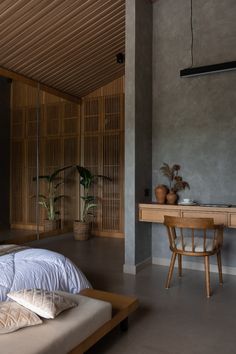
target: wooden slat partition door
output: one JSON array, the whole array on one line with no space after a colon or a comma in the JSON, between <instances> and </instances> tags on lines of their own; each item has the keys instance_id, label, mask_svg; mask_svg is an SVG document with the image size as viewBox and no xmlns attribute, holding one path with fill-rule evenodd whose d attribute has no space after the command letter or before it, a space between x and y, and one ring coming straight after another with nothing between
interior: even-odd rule
<instances>
[{"instance_id":1,"label":"wooden slat partition door","mask_svg":"<svg viewBox=\"0 0 236 354\"><path fill-rule=\"evenodd\" d=\"M103 174L111 177L113 182L100 181L93 192L98 196L99 206L96 211L96 217L94 225L94 234L101 236L108 236L123 237L124 200L123 196L124 170L124 76L97 90L84 99L82 108L77 104L45 92L40 92L40 113L39 166L40 175L48 174L56 168L69 165L81 164L91 169L94 174ZM36 109L37 93L36 89L23 83L13 80L12 87L11 158L11 226L19 228L36 229L35 211L36 203L34 196L36 192L36 184L31 180L36 174ZM77 172L65 171L65 183L61 188L60 192L66 196L60 206L60 213L62 220L62 225L66 227L71 226L74 219L79 217L80 192ZM43 226L44 212L40 207L40 230ZM40 193L44 193L46 186L40 181ZM83 116L82 125L80 121L81 111Z\"/></svg>"},{"instance_id":2,"label":"wooden slat partition door","mask_svg":"<svg viewBox=\"0 0 236 354\"><path fill-rule=\"evenodd\" d=\"M24 141L25 119L25 110L16 106L11 115L11 156L15 158L11 159L11 208L10 217L15 223L23 221L24 216L23 215L24 189L23 180L24 182L24 163L25 165L24 156ZM17 103L17 95L15 99Z\"/></svg>"},{"instance_id":3,"label":"wooden slat partition door","mask_svg":"<svg viewBox=\"0 0 236 354\"><path fill-rule=\"evenodd\" d=\"M66 166L78 164L80 163L80 110L78 105L72 102L66 101L59 98L55 101L55 97L50 97L51 95L44 93L44 115L44 122L43 131L40 135L41 137L42 155L40 161L40 165L43 170L44 174L51 173L57 169ZM78 211L78 194L77 189L78 177L76 173L70 170L67 170L59 175L64 179L64 183L59 188L59 194L65 196L60 202L58 206L62 227L72 227L73 221L77 217Z\"/></svg>"},{"instance_id":4,"label":"wooden slat partition door","mask_svg":"<svg viewBox=\"0 0 236 354\"><path fill-rule=\"evenodd\" d=\"M13 81L12 86L12 107L11 130L11 226L15 228L36 229L36 200L34 197L36 193L36 183L32 180L36 173L36 157L37 149L36 145L37 123L36 117L37 101L37 89L19 82ZM46 175L61 167L80 163L80 108L78 104L68 101L45 92L40 92L40 99L39 151L39 175ZM61 176L65 178L65 182L60 188L60 193L66 196L60 203L59 208L62 221L62 226L68 227L72 227L73 220L77 217L78 211L78 177L75 172L67 171ZM46 216L44 210L40 208L39 218L40 220L40 229L43 230L43 221ZM40 180L40 193L44 194L46 190L46 184Z\"/></svg>"},{"instance_id":5,"label":"wooden slat partition door","mask_svg":"<svg viewBox=\"0 0 236 354\"><path fill-rule=\"evenodd\" d=\"M36 88L30 87L19 82L12 82L12 103L11 126L11 188L10 192L11 204L10 221L11 227L16 227L28 229L35 229L35 198L33 198L36 192L35 185L33 185L32 177L36 172L36 115L37 93Z\"/></svg>"},{"instance_id":6,"label":"wooden slat partition door","mask_svg":"<svg viewBox=\"0 0 236 354\"><path fill-rule=\"evenodd\" d=\"M83 137L82 141L83 157L84 166L91 170L95 174L102 174L110 177L113 181L100 180L98 184L94 188L93 193L98 197L98 206L96 210L96 215L93 226L93 233L98 236L119 237L124 237L124 233L123 220L124 204L123 187L124 179L123 175L124 171L124 96L122 92L118 94L99 96L95 95L84 99L82 104L83 108L83 122L82 131Z\"/></svg>"},{"instance_id":7,"label":"wooden slat partition door","mask_svg":"<svg viewBox=\"0 0 236 354\"><path fill-rule=\"evenodd\" d=\"M11 154L13 158L11 160L11 214L10 212L11 218L11 223L23 223L25 218L23 206L24 204L24 193L25 195L24 186L24 141L22 140L16 140L16 139L11 142Z\"/></svg>"}]
</instances>

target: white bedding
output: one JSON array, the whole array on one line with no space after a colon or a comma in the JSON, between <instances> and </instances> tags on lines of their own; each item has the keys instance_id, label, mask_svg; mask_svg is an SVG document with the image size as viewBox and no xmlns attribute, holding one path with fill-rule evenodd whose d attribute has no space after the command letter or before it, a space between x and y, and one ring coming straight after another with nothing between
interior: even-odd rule
<instances>
[{"instance_id":1,"label":"white bedding","mask_svg":"<svg viewBox=\"0 0 236 354\"><path fill-rule=\"evenodd\" d=\"M46 290L60 290L72 293L76 293L85 288L92 287L83 273L66 257L58 253L43 249L25 248L21 250L17 250L10 253L0 256L0 301L5 301L7 298L7 292L30 288L38 288ZM2 247L6 246L0 246L0 252Z\"/></svg>"}]
</instances>

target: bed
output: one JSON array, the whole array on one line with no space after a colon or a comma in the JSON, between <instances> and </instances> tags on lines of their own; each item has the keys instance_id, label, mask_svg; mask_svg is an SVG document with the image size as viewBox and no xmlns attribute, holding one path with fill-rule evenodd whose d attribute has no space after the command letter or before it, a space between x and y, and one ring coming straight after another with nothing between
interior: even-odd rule
<instances>
[{"instance_id":1,"label":"bed","mask_svg":"<svg viewBox=\"0 0 236 354\"><path fill-rule=\"evenodd\" d=\"M120 324L122 330L127 330L127 321L130 314L137 309L139 302L137 298L91 289L85 289L79 294L63 294L68 296L78 303L78 307L65 311L53 320L43 320L43 324L36 326L21 329L15 332L0 335L0 341L1 351L5 354L19 353L30 354L49 354L53 353L60 354L83 354L97 342L114 328Z\"/></svg>"},{"instance_id":2,"label":"bed","mask_svg":"<svg viewBox=\"0 0 236 354\"><path fill-rule=\"evenodd\" d=\"M0 245L0 301L3 301L7 300L7 294L11 291L15 291L28 288L38 288L52 291L59 290L71 293L77 293L84 289L92 287L84 274L66 257L58 253L43 249L30 248L16 245Z\"/></svg>"}]
</instances>

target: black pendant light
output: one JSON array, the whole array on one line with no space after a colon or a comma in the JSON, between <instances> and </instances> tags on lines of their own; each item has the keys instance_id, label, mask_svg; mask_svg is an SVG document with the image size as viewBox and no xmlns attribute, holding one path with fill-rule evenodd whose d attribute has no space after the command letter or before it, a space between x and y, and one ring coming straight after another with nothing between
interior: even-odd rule
<instances>
[{"instance_id":1,"label":"black pendant light","mask_svg":"<svg viewBox=\"0 0 236 354\"><path fill-rule=\"evenodd\" d=\"M190 77L204 75L218 73L236 70L236 61L233 61L216 64L209 65L196 67L193 67L193 29L192 10L193 6L192 5L192 1L194 0L190 0L191 8L190 22L191 24L191 67L180 70L180 77Z\"/></svg>"},{"instance_id":2,"label":"black pendant light","mask_svg":"<svg viewBox=\"0 0 236 354\"><path fill-rule=\"evenodd\" d=\"M189 77L203 75L217 73L229 71L236 70L236 61L230 61L232 62L227 62L216 64L204 66L197 67L193 67L180 70L180 76L183 77Z\"/></svg>"}]
</instances>

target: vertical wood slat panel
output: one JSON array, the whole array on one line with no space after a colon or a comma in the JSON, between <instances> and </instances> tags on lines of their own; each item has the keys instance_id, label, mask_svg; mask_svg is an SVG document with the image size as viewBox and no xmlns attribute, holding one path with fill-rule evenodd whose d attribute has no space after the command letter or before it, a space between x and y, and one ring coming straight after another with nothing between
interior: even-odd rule
<instances>
[{"instance_id":1,"label":"vertical wood slat panel","mask_svg":"<svg viewBox=\"0 0 236 354\"><path fill-rule=\"evenodd\" d=\"M37 112L37 108L35 107L28 107L26 117L26 136L29 137L35 137L36 139L37 133L37 118L36 116Z\"/></svg>"},{"instance_id":2,"label":"vertical wood slat panel","mask_svg":"<svg viewBox=\"0 0 236 354\"><path fill-rule=\"evenodd\" d=\"M99 174L99 139L100 115L100 108L101 110L100 98L96 97L84 101L83 110L83 135L84 133L83 142L83 165L91 171L95 175ZM93 220L93 226L96 230L99 228L100 218L100 206L99 202L97 207L94 211L95 218ZM93 195L98 198L98 186L99 185L95 184L92 186L92 190L90 190L91 195ZM83 190L80 191L83 193Z\"/></svg>"},{"instance_id":3,"label":"vertical wood slat panel","mask_svg":"<svg viewBox=\"0 0 236 354\"><path fill-rule=\"evenodd\" d=\"M26 143L26 157L27 165L25 173L27 179L26 182L26 188L27 202L25 206L27 215L27 221L31 224L35 224L36 222L36 182L33 181L33 177L35 177L37 173L36 164L36 158L37 154L36 145L36 139L29 139Z\"/></svg>"},{"instance_id":4,"label":"vertical wood slat panel","mask_svg":"<svg viewBox=\"0 0 236 354\"><path fill-rule=\"evenodd\" d=\"M80 163L80 126L79 105L69 102L63 102L62 129L63 143L64 157L63 162L64 166L76 165ZM68 227L73 225L73 221L77 218L79 206L79 199L78 180L79 180L77 171L67 170L64 174L65 178L64 191L65 198L63 201L63 213L64 225Z\"/></svg>"},{"instance_id":5,"label":"vertical wood slat panel","mask_svg":"<svg viewBox=\"0 0 236 354\"><path fill-rule=\"evenodd\" d=\"M83 125L84 129L84 133L94 132L98 132L99 130L99 114L100 108L99 101L101 101L97 98L91 98L93 99L86 100L84 106L84 123Z\"/></svg>"},{"instance_id":6,"label":"vertical wood slat panel","mask_svg":"<svg viewBox=\"0 0 236 354\"><path fill-rule=\"evenodd\" d=\"M35 172L36 162L34 163L32 158L33 154L36 159L36 141L31 139L36 136L36 108L37 90L21 83L13 81L12 86L12 98L11 131L11 188L10 192L11 196L11 224L30 224L35 223L35 200L33 200L33 186L32 177ZM22 139L18 147L19 151L15 151L14 147L17 143L18 138ZM19 163L17 155L21 153L21 158ZM17 186L17 191L15 191L15 186ZM29 140L25 139L28 135Z\"/></svg>"},{"instance_id":7,"label":"vertical wood slat panel","mask_svg":"<svg viewBox=\"0 0 236 354\"><path fill-rule=\"evenodd\" d=\"M114 80L108 84L94 91L85 97L88 97L86 98L93 97L107 96L114 95L118 95L122 93L124 93L125 77L123 76L119 78L115 80Z\"/></svg>"},{"instance_id":8,"label":"vertical wood slat panel","mask_svg":"<svg viewBox=\"0 0 236 354\"><path fill-rule=\"evenodd\" d=\"M94 193L98 198L98 206L96 210L96 216L93 228L96 235L117 236L123 235L123 171L124 158L123 151L123 135L124 137L123 122L123 94L117 94L115 95L103 96L97 97L93 95L83 100L84 110L84 114L83 118L84 126L83 135L84 133L83 148L84 166L88 168L94 173L103 174L109 176L112 180L111 182L107 181L100 181ZM89 124L86 123L89 119Z\"/></svg>"},{"instance_id":9,"label":"vertical wood slat panel","mask_svg":"<svg viewBox=\"0 0 236 354\"><path fill-rule=\"evenodd\" d=\"M72 226L73 222L76 218L77 214L77 194L78 174L76 171L69 170L64 173L65 178L64 191L65 198L63 202L64 209L64 213L63 217L65 226ZM67 166L74 165L78 163L78 137L68 137L64 139L64 165Z\"/></svg>"},{"instance_id":10,"label":"vertical wood slat panel","mask_svg":"<svg viewBox=\"0 0 236 354\"><path fill-rule=\"evenodd\" d=\"M11 166L11 223L19 227L23 225L27 228L30 225L35 224L35 208L36 208L34 195L36 191L36 183L32 181L36 173L36 107L37 91L33 88L22 83L13 81L12 98L11 147L12 153L11 158L12 162ZM80 135L79 112L79 107L78 105L44 92L40 96L41 101L40 108L41 113L40 118L40 146L39 163L40 175L48 174L66 165L80 163L80 150L78 146L78 140ZM66 182L64 186L63 185L58 193L69 196L57 206L59 207L63 221L66 226L72 226L72 221L77 214L78 204L76 198L78 177L75 173L73 176L66 175ZM45 211L40 207L40 223L42 226L45 216ZM40 194L46 192L46 184L40 180Z\"/></svg>"},{"instance_id":11,"label":"vertical wood slat panel","mask_svg":"<svg viewBox=\"0 0 236 354\"><path fill-rule=\"evenodd\" d=\"M120 105L121 97L116 95L114 96L109 96L104 98L104 104L105 108L104 113L104 130L107 131L115 131L121 129L120 124L121 124L121 120L120 118L121 114L120 109Z\"/></svg>"},{"instance_id":12,"label":"vertical wood slat panel","mask_svg":"<svg viewBox=\"0 0 236 354\"><path fill-rule=\"evenodd\" d=\"M90 135L92 136L84 136L83 145L84 150L84 154L83 165L87 168L95 175L99 174L99 136L95 135ZM98 205L96 209L94 209L94 213L95 217L96 218L92 219L93 223L93 227L97 229L99 228L100 218L101 218L100 213L100 205L98 202ZM89 192L92 196L93 195L98 198L99 197L98 190L98 184L94 184L91 188Z\"/></svg>"},{"instance_id":13,"label":"vertical wood slat panel","mask_svg":"<svg viewBox=\"0 0 236 354\"><path fill-rule=\"evenodd\" d=\"M102 202L97 210L96 221L97 234L110 236L123 234L123 192L124 136L123 93L123 80L118 81L100 89L100 92L112 93L113 95L98 97L92 95L89 100L85 99L87 106L84 110L83 132L84 146L83 145L84 164L96 174L100 173L111 176L114 182L100 182L94 192ZM18 169L14 175L14 166L12 166L12 183L11 187L12 201L12 222L30 224L34 221L32 195L34 187L31 180L35 170L30 155L35 150L32 146L35 133L35 122L33 112L35 108L32 104L35 97L35 92L31 92L27 85L13 82L13 109L15 113L12 117L12 151L22 154L20 166L24 166L23 170ZM80 163L80 129L78 105L66 101L45 92L41 94L40 150L40 174L47 174L55 168L74 163ZM61 214L64 219L64 223L70 224L74 217L72 210L78 215L78 176L75 176L76 182L72 182L73 178L66 175L71 181L60 191L69 197L61 204ZM20 207L14 210L13 196ZM14 150L13 145L17 142L22 146ZM41 215L39 220L43 221L42 209L40 208ZM14 163L18 158L12 155ZM77 194L77 200L73 197ZM86 116L87 120L85 125Z\"/></svg>"},{"instance_id":14,"label":"vertical wood slat panel","mask_svg":"<svg viewBox=\"0 0 236 354\"><path fill-rule=\"evenodd\" d=\"M74 135L78 136L79 134L79 118L78 120L79 114L79 109L78 105L72 103L66 102L64 104L64 114L62 118L63 119L62 128L62 133L64 136L69 135Z\"/></svg>"},{"instance_id":15,"label":"vertical wood slat panel","mask_svg":"<svg viewBox=\"0 0 236 354\"><path fill-rule=\"evenodd\" d=\"M24 138L25 120L25 113L24 109L20 108L14 108L13 110L12 108L11 121L11 138L14 139L14 138L18 139L22 139Z\"/></svg>"},{"instance_id":16,"label":"vertical wood slat panel","mask_svg":"<svg viewBox=\"0 0 236 354\"><path fill-rule=\"evenodd\" d=\"M24 219L24 144L23 140L18 141L14 140L11 145L11 214L11 222L22 222Z\"/></svg>"},{"instance_id":17,"label":"vertical wood slat panel","mask_svg":"<svg viewBox=\"0 0 236 354\"><path fill-rule=\"evenodd\" d=\"M104 180L103 207L103 211L102 228L106 230L111 230L120 231L120 212L119 214L120 206L120 161L119 157L120 145L120 139L119 135L109 135L104 137L103 153L104 155L104 174L109 176L112 180L112 183Z\"/></svg>"},{"instance_id":18,"label":"vertical wood slat panel","mask_svg":"<svg viewBox=\"0 0 236 354\"><path fill-rule=\"evenodd\" d=\"M45 110L46 122L45 120L46 126L46 136L58 136L60 133L60 106L57 103L53 104L45 105Z\"/></svg>"}]
</instances>

